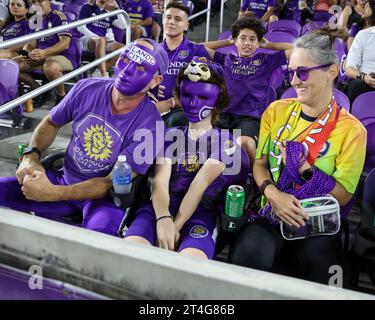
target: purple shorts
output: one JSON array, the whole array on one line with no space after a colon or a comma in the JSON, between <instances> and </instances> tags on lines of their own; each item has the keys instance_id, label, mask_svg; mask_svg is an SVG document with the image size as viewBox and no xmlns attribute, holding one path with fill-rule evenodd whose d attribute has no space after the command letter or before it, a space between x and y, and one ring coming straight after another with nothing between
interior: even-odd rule
<instances>
[{"instance_id":1,"label":"purple shorts","mask_svg":"<svg viewBox=\"0 0 375 320\"><path fill-rule=\"evenodd\" d=\"M116 235L124 216L124 212L113 204L109 197L105 197L93 200L77 200L49 202L40 202L26 199L22 192L16 177L0 177L0 206L7 207L16 210L26 212L31 212L38 216L63 222L62 217L82 210L83 216L82 227L112 235ZM64 180L62 171L46 171L47 176L51 182L56 185L67 185Z\"/></svg>"},{"instance_id":2,"label":"purple shorts","mask_svg":"<svg viewBox=\"0 0 375 320\"><path fill-rule=\"evenodd\" d=\"M216 236L214 232L216 225L216 217L214 213L209 213L206 208L198 207L190 219L185 224L180 231L180 240L178 248L179 252L186 248L194 248L203 251L210 260L214 257ZM148 203L139 209L137 212L134 220L125 234L125 238L129 236L138 236L147 239L151 244L155 246L157 241L155 213L152 204ZM174 216L176 215L181 201L175 201L171 200L170 213Z\"/></svg>"}]
</instances>

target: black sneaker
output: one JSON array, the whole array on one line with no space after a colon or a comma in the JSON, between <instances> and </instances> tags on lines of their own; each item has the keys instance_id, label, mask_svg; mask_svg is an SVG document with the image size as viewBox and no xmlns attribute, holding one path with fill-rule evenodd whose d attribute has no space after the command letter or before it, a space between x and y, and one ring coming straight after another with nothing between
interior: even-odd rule
<instances>
[{"instance_id":1,"label":"black sneaker","mask_svg":"<svg viewBox=\"0 0 375 320\"><path fill-rule=\"evenodd\" d=\"M66 95L62 96L59 96L61 95L56 94L56 98L54 106L55 104L55 106L61 102L65 96Z\"/></svg>"}]
</instances>

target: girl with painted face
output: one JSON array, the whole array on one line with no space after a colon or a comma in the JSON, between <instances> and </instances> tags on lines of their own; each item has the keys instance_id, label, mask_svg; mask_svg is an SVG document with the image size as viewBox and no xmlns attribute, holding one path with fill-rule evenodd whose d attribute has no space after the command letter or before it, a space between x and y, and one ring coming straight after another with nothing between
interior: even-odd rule
<instances>
[{"instance_id":1,"label":"girl with painted face","mask_svg":"<svg viewBox=\"0 0 375 320\"><path fill-rule=\"evenodd\" d=\"M215 235L216 220L224 201L227 187L232 184L244 184L249 170L249 161L247 155L236 143L231 134L227 131L215 128L212 124L217 113L228 101L227 91L223 80L221 66L196 58L187 67L180 69L175 90L175 97L181 104L189 121L188 126L172 128L167 131L165 138L164 151L157 160L152 187L152 199L137 211L136 215L125 236L126 240L152 245L156 245L166 249L179 251L183 254L212 259L215 251Z\"/></svg>"}]
</instances>

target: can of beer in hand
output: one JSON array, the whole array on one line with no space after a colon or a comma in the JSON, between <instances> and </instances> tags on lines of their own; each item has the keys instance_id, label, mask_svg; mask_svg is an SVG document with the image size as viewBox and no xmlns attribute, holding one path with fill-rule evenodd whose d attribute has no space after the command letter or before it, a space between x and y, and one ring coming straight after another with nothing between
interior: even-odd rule
<instances>
[{"instance_id":1,"label":"can of beer in hand","mask_svg":"<svg viewBox=\"0 0 375 320\"><path fill-rule=\"evenodd\" d=\"M225 215L230 216L228 217L238 218L242 217L244 212L245 194L244 189L242 186L238 185L233 185L228 188L228 189L226 193L225 210Z\"/></svg>"}]
</instances>

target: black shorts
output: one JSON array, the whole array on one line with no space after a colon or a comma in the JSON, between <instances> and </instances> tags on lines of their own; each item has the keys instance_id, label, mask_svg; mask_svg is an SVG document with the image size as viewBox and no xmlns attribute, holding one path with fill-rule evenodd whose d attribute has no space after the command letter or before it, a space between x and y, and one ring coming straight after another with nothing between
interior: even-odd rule
<instances>
[{"instance_id":1,"label":"black shorts","mask_svg":"<svg viewBox=\"0 0 375 320\"><path fill-rule=\"evenodd\" d=\"M259 134L260 126L260 120L257 118L249 116L231 114L227 113L223 113L218 116L218 118L215 123L215 127L216 126L223 129L228 129L232 131L235 129L241 129L241 136L247 136L253 138L257 142Z\"/></svg>"}]
</instances>

